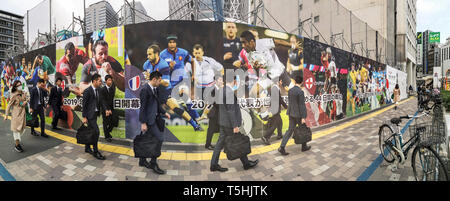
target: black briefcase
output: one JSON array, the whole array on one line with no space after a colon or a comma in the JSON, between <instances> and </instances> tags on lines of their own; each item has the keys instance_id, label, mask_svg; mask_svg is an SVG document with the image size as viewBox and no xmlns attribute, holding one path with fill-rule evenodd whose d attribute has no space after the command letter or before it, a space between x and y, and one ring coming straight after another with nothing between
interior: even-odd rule
<instances>
[{"instance_id":1,"label":"black briefcase","mask_svg":"<svg viewBox=\"0 0 450 201\"><path fill-rule=\"evenodd\" d=\"M303 124L298 127L295 128L293 136L296 145L297 144L301 144L306 143L312 141L312 133L311 129L306 126L306 124Z\"/></svg>"},{"instance_id":2,"label":"black briefcase","mask_svg":"<svg viewBox=\"0 0 450 201\"><path fill-rule=\"evenodd\" d=\"M157 115L156 120L156 124L158 128L161 132L164 132L165 126L165 120L160 116L162 115Z\"/></svg>"},{"instance_id":3,"label":"black briefcase","mask_svg":"<svg viewBox=\"0 0 450 201\"><path fill-rule=\"evenodd\" d=\"M111 119L113 127L118 127L119 125L119 116L118 115L113 113L111 117Z\"/></svg>"},{"instance_id":4,"label":"black briefcase","mask_svg":"<svg viewBox=\"0 0 450 201\"><path fill-rule=\"evenodd\" d=\"M36 127L34 128L39 127L39 122L36 118L32 118L31 120L26 121L26 126L31 127Z\"/></svg>"},{"instance_id":5,"label":"black briefcase","mask_svg":"<svg viewBox=\"0 0 450 201\"><path fill-rule=\"evenodd\" d=\"M83 124L77 131L76 137L78 145L79 144L94 144L98 142L98 137L100 136L96 133L95 129L88 127Z\"/></svg>"},{"instance_id":6,"label":"black briefcase","mask_svg":"<svg viewBox=\"0 0 450 201\"><path fill-rule=\"evenodd\" d=\"M145 133L146 134L141 133L140 135L136 136L134 140L133 141L133 149L135 154L135 158L151 158L155 157L157 158L162 155L161 154L161 150L157 148L159 141L156 137L149 132Z\"/></svg>"},{"instance_id":7,"label":"black briefcase","mask_svg":"<svg viewBox=\"0 0 450 201\"><path fill-rule=\"evenodd\" d=\"M251 153L251 149L250 138L247 136L240 133L236 133L231 134L227 134L225 141L224 151L227 155L227 159L229 160L233 160L238 159Z\"/></svg>"},{"instance_id":8,"label":"black briefcase","mask_svg":"<svg viewBox=\"0 0 450 201\"><path fill-rule=\"evenodd\" d=\"M68 117L68 115L66 111L62 110L61 111L59 116L59 120L60 119L64 121L67 121Z\"/></svg>"}]
</instances>

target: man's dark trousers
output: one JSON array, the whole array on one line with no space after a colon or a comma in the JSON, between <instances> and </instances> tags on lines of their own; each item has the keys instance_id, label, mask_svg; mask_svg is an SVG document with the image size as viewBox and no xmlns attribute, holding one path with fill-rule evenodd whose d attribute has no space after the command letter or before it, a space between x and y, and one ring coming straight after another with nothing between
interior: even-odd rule
<instances>
[{"instance_id":1,"label":"man's dark trousers","mask_svg":"<svg viewBox=\"0 0 450 201\"><path fill-rule=\"evenodd\" d=\"M233 134L233 128L229 128L221 126L220 129L220 135L214 150L211 162L211 167L217 166L219 161L220 155L221 152L224 147L225 139L227 134ZM240 159L243 165L245 165L249 163L249 161L247 155L244 156L240 158Z\"/></svg>"},{"instance_id":2,"label":"man's dark trousers","mask_svg":"<svg viewBox=\"0 0 450 201\"><path fill-rule=\"evenodd\" d=\"M281 147L285 147L287 143L291 137L296 127L301 125L302 124L301 121L302 120L301 118L297 118L289 117L289 126L288 130L283 138L281 145ZM301 148L306 147L306 143L303 143Z\"/></svg>"},{"instance_id":3,"label":"man's dark trousers","mask_svg":"<svg viewBox=\"0 0 450 201\"><path fill-rule=\"evenodd\" d=\"M268 124L268 128L265 133L264 136L266 139L270 139L270 138L274 133L276 129L278 133L278 136L282 136L282 122L283 124L280 114L277 114L270 118Z\"/></svg>"},{"instance_id":4,"label":"man's dark trousers","mask_svg":"<svg viewBox=\"0 0 450 201\"><path fill-rule=\"evenodd\" d=\"M33 120L37 120L37 117L38 115L40 120L41 134L45 134L45 120L44 109L42 105L39 105L37 109L35 110L33 110L32 117ZM31 131L32 133L35 132L34 127L31 127Z\"/></svg>"}]
</instances>

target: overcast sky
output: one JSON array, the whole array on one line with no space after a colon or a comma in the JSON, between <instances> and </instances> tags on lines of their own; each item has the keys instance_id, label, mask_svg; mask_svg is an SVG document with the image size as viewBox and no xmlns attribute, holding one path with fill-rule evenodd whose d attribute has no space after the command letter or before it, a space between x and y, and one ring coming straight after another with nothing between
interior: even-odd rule
<instances>
[{"instance_id":1,"label":"overcast sky","mask_svg":"<svg viewBox=\"0 0 450 201\"><path fill-rule=\"evenodd\" d=\"M426 30L431 30L435 32L441 32L441 43L445 43L446 38L450 37L450 0L417 0L417 32L422 32Z\"/></svg>"},{"instance_id":2,"label":"overcast sky","mask_svg":"<svg viewBox=\"0 0 450 201\"><path fill-rule=\"evenodd\" d=\"M30 10L43 1L41 0L2 0L2 9L22 16L26 14L27 10ZM152 17L156 19L163 19L168 16L168 0L141 0L141 2L146 9L148 14ZM71 8L78 7L77 5L83 5L83 0L52 0L55 1L59 1L64 2L67 8ZM125 2L122 0L107 0L113 7L117 12ZM98 0L86 0L86 7L93 3L100 1ZM130 3L132 0L129 0Z\"/></svg>"},{"instance_id":3,"label":"overcast sky","mask_svg":"<svg viewBox=\"0 0 450 201\"><path fill-rule=\"evenodd\" d=\"M421 32L428 29L437 32L441 32L441 43L444 43L447 37L450 37L450 0L417 0L417 32ZM53 22L57 21L57 27L66 26L70 25L71 15L71 11L78 10L74 12L82 13L83 0L53 0L60 4L65 5L65 8L58 8L61 10L57 13L64 13L65 17L57 16L52 16ZM21 15L25 15L28 10L35 8L43 0L2 0L2 7L1 9ZM169 15L168 6L168 0L141 0L147 11L148 15L158 20L161 20L165 18ZM117 12L125 1L122 0L108 0ZM31 20L37 21L43 18L42 14L38 13L34 16L30 16ZM99 0L86 0L86 4L87 8L91 4L96 2ZM45 21L43 25L38 27L48 27L49 22Z\"/></svg>"}]
</instances>

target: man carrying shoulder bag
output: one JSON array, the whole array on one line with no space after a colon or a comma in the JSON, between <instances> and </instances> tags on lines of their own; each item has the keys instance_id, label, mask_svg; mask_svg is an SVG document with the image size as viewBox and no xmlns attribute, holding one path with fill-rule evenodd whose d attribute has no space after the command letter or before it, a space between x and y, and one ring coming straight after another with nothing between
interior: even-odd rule
<instances>
[{"instance_id":1,"label":"man carrying shoulder bag","mask_svg":"<svg viewBox=\"0 0 450 201\"><path fill-rule=\"evenodd\" d=\"M282 155L286 155L290 154L285 151L285 147L295 130L297 125L301 126L301 125L306 123L307 112L305 102L305 98L304 93L301 87L303 81L303 77L300 75L296 75L294 80L295 82L295 86L289 90L288 95L288 107L287 114L289 117L289 126L288 130L284 136L282 142L278 150ZM306 143L302 143L302 152L308 151L311 147Z\"/></svg>"},{"instance_id":2,"label":"man carrying shoulder bag","mask_svg":"<svg viewBox=\"0 0 450 201\"><path fill-rule=\"evenodd\" d=\"M216 171L225 172L229 170L227 168L223 168L218 164L221 151L224 147L225 142L227 137L231 137L226 135L238 134L240 133L239 128L242 123L242 118L240 108L238 104L237 99L233 91L234 86L236 83L235 79L231 78L232 79L227 80L226 86L218 90L219 97L219 101L223 101L218 103L219 107L219 115L220 135L215 147L211 161L211 165L210 169L212 172ZM259 160L251 161L248 159L247 155L240 157L240 158L245 170L247 170L254 167L258 164Z\"/></svg>"},{"instance_id":3,"label":"man carrying shoulder bag","mask_svg":"<svg viewBox=\"0 0 450 201\"><path fill-rule=\"evenodd\" d=\"M144 86L140 93L141 108L140 109L139 120L141 123L141 130L144 135L139 137L147 138L147 137L156 139L150 139L149 146L152 150L147 150L151 153L151 160L149 164L145 157L140 157L139 165L153 170L156 174L164 174L167 172L161 169L160 169L157 163L157 158L159 154L153 154L156 153L160 153L164 139L164 129L165 125L162 115L164 115L170 120L170 115L164 111L160 104L158 100L158 96L159 94L158 89L159 85L160 87L162 74L157 71L151 73L149 83Z\"/></svg>"}]
</instances>

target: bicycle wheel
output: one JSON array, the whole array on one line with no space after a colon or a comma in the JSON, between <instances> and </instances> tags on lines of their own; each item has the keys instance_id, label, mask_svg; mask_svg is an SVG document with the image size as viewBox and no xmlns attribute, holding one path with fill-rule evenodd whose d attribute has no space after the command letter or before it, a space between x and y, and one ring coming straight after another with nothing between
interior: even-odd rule
<instances>
[{"instance_id":1,"label":"bicycle wheel","mask_svg":"<svg viewBox=\"0 0 450 201\"><path fill-rule=\"evenodd\" d=\"M379 130L379 145L380 151L383 157L386 161L386 162L390 163L394 162L395 158L395 153L393 149L392 150L392 146L395 146L395 142L394 137L393 138L394 133L392 129L389 125L385 124L381 126ZM386 141L390 142L392 142L392 144L386 144Z\"/></svg>"},{"instance_id":2,"label":"bicycle wheel","mask_svg":"<svg viewBox=\"0 0 450 201\"><path fill-rule=\"evenodd\" d=\"M448 181L448 173L446 169L446 166L435 150L430 147L420 146L416 146L413 152L412 159L412 166L414 174L416 181Z\"/></svg>"},{"instance_id":3,"label":"bicycle wheel","mask_svg":"<svg viewBox=\"0 0 450 201\"><path fill-rule=\"evenodd\" d=\"M436 104L433 109L433 114L436 115L442 115L443 111L442 113L442 109L441 105L437 104Z\"/></svg>"}]
</instances>

